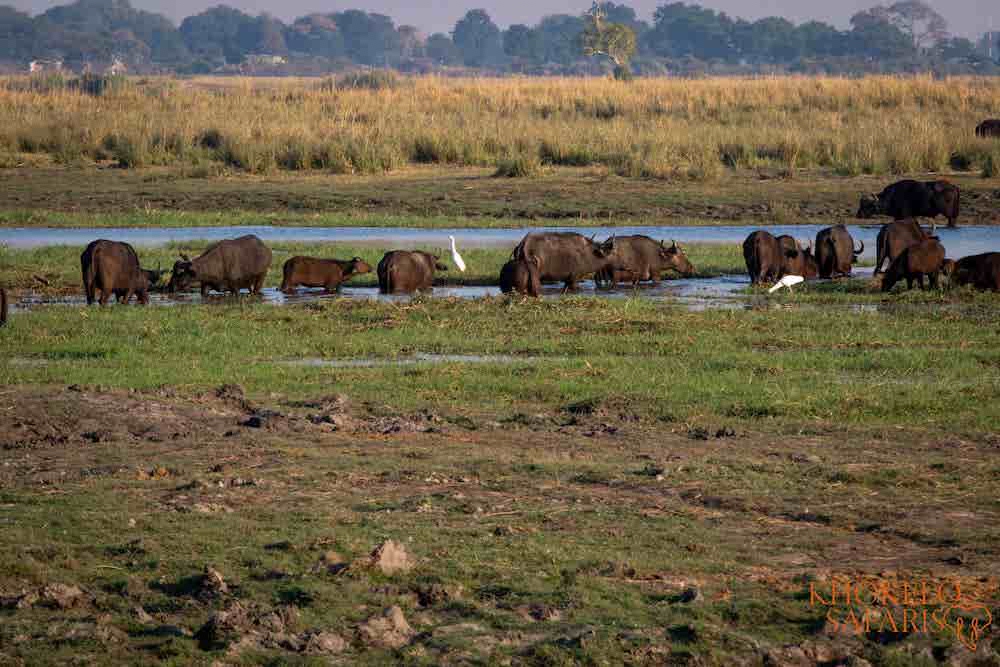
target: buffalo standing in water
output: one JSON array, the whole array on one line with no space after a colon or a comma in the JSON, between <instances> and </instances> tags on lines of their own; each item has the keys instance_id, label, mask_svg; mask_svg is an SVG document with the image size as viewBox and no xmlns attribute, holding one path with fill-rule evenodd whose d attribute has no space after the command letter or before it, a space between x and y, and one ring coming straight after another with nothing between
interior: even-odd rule
<instances>
[{"instance_id":1,"label":"buffalo standing in water","mask_svg":"<svg viewBox=\"0 0 1000 667\"><path fill-rule=\"evenodd\" d=\"M221 292L232 292L235 296L245 287L252 294L259 294L272 260L271 250L255 235L247 235L233 240L224 240L211 245L199 256L192 260L182 253L180 261L175 263L168 287L169 292L186 290L194 281L200 283L201 296L205 297L210 289Z\"/></svg>"},{"instance_id":2,"label":"buffalo standing in water","mask_svg":"<svg viewBox=\"0 0 1000 667\"><path fill-rule=\"evenodd\" d=\"M924 217L932 219L939 215L947 218L949 227L955 227L960 208L960 192L956 186L944 180L922 182L906 179L887 186L880 194L862 197L856 217L863 219L869 219L877 215L887 215L898 221L911 218Z\"/></svg>"},{"instance_id":3,"label":"buffalo standing in water","mask_svg":"<svg viewBox=\"0 0 1000 667\"><path fill-rule=\"evenodd\" d=\"M322 287L329 291L339 290L340 285L354 276L371 272L371 267L359 257L355 257L350 260L323 259L301 256L296 256L286 261L283 267L283 281L280 288L283 292L293 291L299 285L309 287Z\"/></svg>"},{"instance_id":4,"label":"buffalo standing in water","mask_svg":"<svg viewBox=\"0 0 1000 667\"><path fill-rule=\"evenodd\" d=\"M674 241L668 248L663 241L658 241L643 235L613 237L622 269L605 269L595 274L595 283L609 283L612 288L620 282L636 285L641 281L659 282L663 272L672 269L685 276L692 275L695 270L683 251Z\"/></svg>"},{"instance_id":5,"label":"buffalo standing in water","mask_svg":"<svg viewBox=\"0 0 1000 667\"><path fill-rule=\"evenodd\" d=\"M853 264L864 251L863 241L859 249L855 248L852 236L844 225L836 225L824 229L817 233L814 250L820 278L829 278L851 275Z\"/></svg>"},{"instance_id":6,"label":"buffalo standing in water","mask_svg":"<svg viewBox=\"0 0 1000 667\"><path fill-rule=\"evenodd\" d=\"M500 273L500 288L503 293L510 293L515 292L530 296L537 297L541 295L541 281L536 258L526 259L513 259L504 264Z\"/></svg>"},{"instance_id":7,"label":"buffalo standing in water","mask_svg":"<svg viewBox=\"0 0 1000 667\"><path fill-rule=\"evenodd\" d=\"M6 323L8 315L8 307L7 294L4 288L0 287L0 326L2 326Z\"/></svg>"},{"instance_id":8,"label":"buffalo standing in water","mask_svg":"<svg viewBox=\"0 0 1000 667\"><path fill-rule=\"evenodd\" d=\"M410 293L421 290L432 289L435 269L445 271L449 268L439 261L439 257L423 251L406 251L398 250L386 253L378 265L377 269L380 291L385 294L400 293Z\"/></svg>"},{"instance_id":9,"label":"buffalo standing in water","mask_svg":"<svg viewBox=\"0 0 1000 667\"><path fill-rule=\"evenodd\" d=\"M908 289L912 289L914 282L918 283L921 289L924 289L924 276L929 277L930 288L936 288L938 284L938 275L942 270L945 259L945 250L936 237L929 237L904 249L893 261L883 279L881 288L883 292L889 292L898 281L903 279L907 281Z\"/></svg>"},{"instance_id":10,"label":"buffalo standing in water","mask_svg":"<svg viewBox=\"0 0 1000 667\"><path fill-rule=\"evenodd\" d=\"M599 273L605 270L623 269L615 236L600 244L574 232L528 233L513 251L511 259L534 261L538 267L541 282L564 282L564 292L575 289L579 280L587 276Z\"/></svg>"},{"instance_id":11,"label":"buffalo standing in water","mask_svg":"<svg viewBox=\"0 0 1000 667\"><path fill-rule=\"evenodd\" d=\"M897 221L883 225L878 234L876 242L876 262L874 274L880 274L883 263L887 261L889 265L908 247L929 238L928 234L923 230L917 221L912 220Z\"/></svg>"},{"instance_id":12,"label":"buffalo standing in water","mask_svg":"<svg viewBox=\"0 0 1000 667\"><path fill-rule=\"evenodd\" d=\"M97 240L90 243L80 256L83 285L88 305L93 304L100 290L99 302L102 306L106 304L110 296L114 295L119 303L127 303L134 294L140 304L148 304L148 292L159 280L161 272L141 269L138 257L133 247L126 243L104 240Z\"/></svg>"},{"instance_id":13,"label":"buffalo standing in water","mask_svg":"<svg viewBox=\"0 0 1000 667\"><path fill-rule=\"evenodd\" d=\"M990 252L964 257L956 262L951 272L951 278L957 285L972 285L978 289L1000 291L1000 252Z\"/></svg>"},{"instance_id":14,"label":"buffalo standing in water","mask_svg":"<svg viewBox=\"0 0 1000 667\"><path fill-rule=\"evenodd\" d=\"M798 275L808 278L814 278L818 274L815 260L810 251L802 249L800 245L793 237L785 235L777 238L765 230L759 230L748 235L743 244L743 253L749 276L753 285L769 282L775 282L785 275Z\"/></svg>"}]
</instances>

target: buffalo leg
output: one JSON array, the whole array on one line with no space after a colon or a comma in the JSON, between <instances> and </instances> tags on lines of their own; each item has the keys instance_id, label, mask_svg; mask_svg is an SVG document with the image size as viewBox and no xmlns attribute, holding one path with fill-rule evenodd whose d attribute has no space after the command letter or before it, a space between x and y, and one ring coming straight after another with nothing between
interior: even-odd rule
<instances>
[{"instance_id":1,"label":"buffalo leg","mask_svg":"<svg viewBox=\"0 0 1000 667\"><path fill-rule=\"evenodd\" d=\"M98 301L101 306L106 306L109 296L112 292L109 290L101 289L101 294Z\"/></svg>"},{"instance_id":2,"label":"buffalo leg","mask_svg":"<svg viewBox=\"0 0 1000 667\"><path fill-rule=\"evenodd\" d=\"M928 274L928 278L929 284L931 289L938 289L938 275L937 271L932 273Z\"/></svg>"},{"instance_id":3,"label":"buffalo leg","mask_svg":"<svg viewBox=\"0 0 1000 667\"><path fill-rule=\"evenodd\" d=\"M201 286L200 290L201 296L204 300L208 295L209 287L203 283Z\"/></svg>"}]
</instances>

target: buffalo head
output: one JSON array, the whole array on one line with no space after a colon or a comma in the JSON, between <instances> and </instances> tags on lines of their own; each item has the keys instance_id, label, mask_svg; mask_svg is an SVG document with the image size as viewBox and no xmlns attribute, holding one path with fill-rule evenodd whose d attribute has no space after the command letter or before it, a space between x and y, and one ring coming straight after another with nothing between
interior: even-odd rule
<instances>
[{"instance_id":1,"label":"buffalo head","mask_svg":"<svg viewBox=\"0 0 1000 667\"><path fill-rule=\"evenodd\" d=\"M194 282L198 281L198 277L191 261L187 255L181 254L180 256L182 261L175 262L172 271L171 277L166 290L171 293L185 290Z\"/></svg>"},{"instance_id":2,"label":"buffalo head","mask_svg":"<svg viewBox=\"0 0 1000 667\"><path fill-rule=\"evenodd\" d=\"M672 240L672 245L669 247L665 246L665 242L661 240L659 252L660 257L669 267L686 276L694 274L695 270L681 247L677 245L675 240Z\"/></svg>"},{"instance_id":3,"label":"buffalo head","mask_svg":"<svg viewBox=\"0 0 1000 667\"><path fill-rule=\"evenodd\" d=\"M372 270L371 266L362 259L362 258L355 256L350 261L347 267L347 273L351 275L355 275L367 273L370 273Z\"/></svg>"},{"instance_id":4,"label":"buffalo head","mask_svg":"<svg viewBox=\"0 0 1000 667\"><path fill-rule=\"evenodd\" d=\"M447 271L449 267L441 262L439 256L431 255L431 256L434 261L434 266L436 270Z\"/></svg>"},{"instance_id":5,"label":"buffalo head","mask_svg":"<svg viewBox=\"0 0 1000 667\"><path fill-rule=\"evenodd\" d=\"M859 204L859 208L856 214L856 218L863 219L869 219L883 212L882 205L878 195L873 194L862 197Z\"/></svg>"}]
</instances>

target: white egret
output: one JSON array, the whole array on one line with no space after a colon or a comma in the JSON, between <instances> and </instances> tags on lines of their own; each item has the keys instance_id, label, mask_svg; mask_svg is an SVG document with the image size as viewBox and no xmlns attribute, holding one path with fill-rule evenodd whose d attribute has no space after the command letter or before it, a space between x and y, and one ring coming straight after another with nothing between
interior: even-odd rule
<instances>
[{"instance_id":1,"label":"white egret","mask_svg":"<svg viewBox=\"0 0 1000 667\"><path fill-rule=\"evenodd\" d=\"M449 236L451 244L451 252L454 263L461 272L466 272L466 265L463 259L456 248L456 244L454 236Z\"/></svg>"},{"instance_id":2,"label":"white egret","mask_svg":"<svg viewBox=\"0 0 1000 667\"><path fill-rule=\"evenodd\" d=\"M786 275L777 282L773 287L768 290L769 293L773 293L779 290L783 287L787 287L790 292L792 286L804 281L803 276L793 275Z\"/></svg>"}]
</instances>

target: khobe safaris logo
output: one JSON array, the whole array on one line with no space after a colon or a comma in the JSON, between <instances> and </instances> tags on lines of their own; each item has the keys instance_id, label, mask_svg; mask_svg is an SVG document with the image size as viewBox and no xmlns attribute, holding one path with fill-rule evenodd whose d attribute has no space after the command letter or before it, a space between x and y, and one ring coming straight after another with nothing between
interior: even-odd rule
<instances>
[{"instance_id":1,"label":"khobe safaris logo","mask_svg":"<svg viewBox=\"0 0 1000 667\"><path fill-rule=\"evenodd\" d=\"M835 575L825 582L809 582L810 607L826 609L825 618L832 631L864 635L872 632L898 634L951 635L974 652L979 641L994 622L989 603L995 600L998 588L996 581L966 580L955 578L856 576Z\"/></svg>"}]
</instances>

